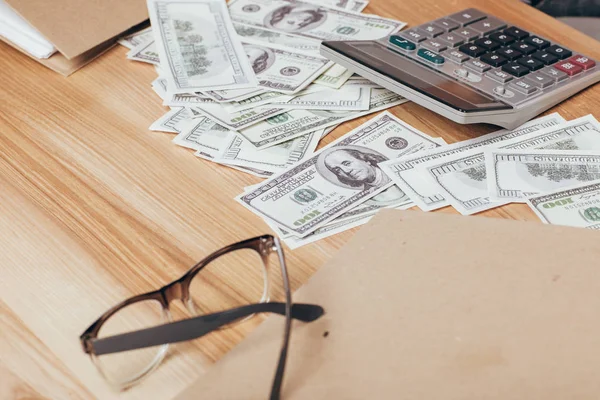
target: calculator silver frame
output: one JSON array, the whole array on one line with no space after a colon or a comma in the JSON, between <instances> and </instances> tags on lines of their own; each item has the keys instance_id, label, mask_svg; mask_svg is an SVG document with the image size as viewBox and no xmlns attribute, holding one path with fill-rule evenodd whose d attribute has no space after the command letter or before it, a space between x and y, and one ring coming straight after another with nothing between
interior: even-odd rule
<instances>
[{"instance_id":1,"label":"calculator silver frame","mask_svg":"<svg viewBox=\"0 0 600 400\"><path fill-rule=\"evenodd\" d=\"M555 105L584 89L600 81L600 65L596 65L593 69L583 72L577 77L569 79L557 84L551 92L538 95L513 107L513 109L470 112L462 112L440 102L433 98L415 90L373 70L369 69L352 59L325 46L321 46L320 53L325 57L337 63L367 79L447 118L461 124L486 123L496 125L508 129L514 129ZM408 58L405 59L420 66L420 64Z\"/></svg>"}]
</instances>

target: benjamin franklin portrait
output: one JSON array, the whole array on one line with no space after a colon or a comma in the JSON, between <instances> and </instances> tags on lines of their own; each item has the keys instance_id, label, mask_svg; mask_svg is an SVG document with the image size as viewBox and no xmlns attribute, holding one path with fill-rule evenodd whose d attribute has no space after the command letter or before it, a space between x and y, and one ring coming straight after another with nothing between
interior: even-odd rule
<instances>
[{"instance_id":1,"label":"benjamin franklin portrait","mask_svg":"<svg viewBox=\"0 0 600 400\"><path fill-rule=\"evenodd\" d=\"M279 31L293 33L301 32L313 29L324 23L327 17L327 10L315 5L311 5L304 4L300 5L291 5L283 6L273 11L266 16L265 21L266 27Z\"/></svg>"},{"instance_id":2,"label":"benjamin franklin portrait","mask_svg":"<svg viewBox=\"0 0 600 400\"><path fill-rule=\"evenodd\" d=\"M332 183L338 186L355 189L362 191L373 188L377 189L383 187L391 182L390 178L382 172L378 165L381 162L388 160L388 158L377 152L370 149L358 146L341 146L329 149L321 154L318 159L316 167L318 172L326 179Z\"/></svg>"},{"instance_id":3,"label":"benjamin franklin portrait","mask_svg":"<svg viewBox=\"0 0 600 400\"><path fill-rule=\"evenodd\" d=\"M252 45L244 45L244 49L251 65L254 71L257 75L263 72L273 65L275 61L275 55L270 49L258 46Z\"/></svg>"}]
</instances>

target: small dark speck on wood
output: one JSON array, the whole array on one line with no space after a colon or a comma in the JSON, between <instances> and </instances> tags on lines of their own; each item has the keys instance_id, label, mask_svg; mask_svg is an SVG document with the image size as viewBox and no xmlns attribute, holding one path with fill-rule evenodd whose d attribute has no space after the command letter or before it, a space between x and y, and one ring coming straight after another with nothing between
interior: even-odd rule
<instances>
[{"instance_id":1,"label":"small dark speck on wood","mask_svg":"<svg viewBox=\"0 0 600 400\"><path fill-rule=\"evenodd\" d=\"M326 331L323 333L323 337L328 337L329 333L329 331Z\"/></svg>"}]
</instances>

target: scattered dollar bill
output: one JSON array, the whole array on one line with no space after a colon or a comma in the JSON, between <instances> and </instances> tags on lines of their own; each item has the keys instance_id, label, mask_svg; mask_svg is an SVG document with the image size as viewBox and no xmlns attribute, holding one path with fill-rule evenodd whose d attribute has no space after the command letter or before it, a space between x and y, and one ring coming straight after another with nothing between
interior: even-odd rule
<instances>
[{"instance_id":1,"label":"scattered dollar bill","mask_svg":"<svg viewBox=\"0 0 600 400\"><path fill-rule=\"evenodd\" d=\"M280 113L276 116L265 121L239 131L257 148L265 148L292 139L305 133L335 125L364 115L383 110L403 103L407 100L395 93L387 90L381 90L373 89L371 94L369 110L360 112L348 111L306 110L292 110L284 113Z\"/></svg>"},{"instance_id":2,"label":"scattered dollar bill","mask_svg":"<svg viewBox=\"0 0 600 400\"><path fill-rule=\"evenodd\" d=\"M149 129L153 131L158 131L174 133L180 133L181 131L179 127L182 121L187 121L195 116L191 109L183 107L177 107L172 109L152 124Z\"/></svg>"},{"instance_id":3,"label":"scattered dollar bill","mask_svg":"<svg viewBox=\"0 0 600 400\"><path fill-rule=\"evenodd\" d=\"M156 65L160 65L160 62L158 52L157 53L154 40L150 40L150 41L142 43L135 47L131 49L127 54L127 58L132 60L144 62Z\"/></svg>"},{"instance_id":4,"label":"scattered dollar bill","mask_svg":"<svg viewBox=\"0 0 600 400\"><path fill-rule=\"evenodd\" d=\"M499 149L491 149L485 151L488 192L493 201L524 202L526 197L543 193L585 182L600 179L600 151L552 150L539 150L535 149L525 150Z\"/></svg>"},{"instance_id":5,"label":"scattered dollar bill","mask_svg":"<svg viewBox=\"0 0 600 400\"><path fill-rule=\"evenodd\" d=\"M369 216L357 217L344 221L334 221L323 226L324 227L319 228L310 234L302 238L294 236L289 236L286 238L282 238L285 244L292 250L294 250L306 245L354 228L363 225L369 221L374 216L370 215Z\"/></svg>"},{"instance_id":6,"label":"scattered dollar bill","mask_svg":"<svg viewBox=\"0 0 600 400\"><path fill-rule=\"evenodd\" d=\"M487 189L487 175L483 150L479 148L471 151L422 164L419 168L431 175L439 186L440 193L456 210L465 215L469 215L490 209L507 203L507 201L500 202L491 200ZM505 149L534 149L546 146L553 146L559 140L575 136L594 128L598 123L592 116L586 116L563 124L551 127L503 142L493 147Z\"/></svg>"},{"instance_id":7,"label":"scattered dollar bill","mask_svg":"<svg viewBox=\"0 0 600 400\"><path fill-rule=\"evenodd\" d=\"M564 188L527 198L526 202L528 205L544 223L549 224L569 226L585 228L597 230L600 229L600 181L591 181L582 183L566 188Z\"/></svg>"},{"instance_id":8,"label":"scattered dollar bill","mask_svg":"<svg viewBox=\"0 0 600 400\"><path fill-rule=\"evenodd\" d=\"M295 165L279 175L264 182L257 188L238 197L238 201L250 210L268 219L297 236L304 237L346 211L391 187L394 183L377 167L379 163L425 145L437 145L430 137L405 124L388 112L384 112L335 141L306 160Z\"/></svg>"},{"instance_id":9,"label":"scattered dollar bill","mask_svg":"<svg viewBox=\"0 0 600 400\"><path fill-rule=\"evenodd\" d=\"M363 78L353 79L351 78L343 85L347 87L351 87L353 86L357 87L374 88L381 89L383 88L379 85L372 82L367 79Z\"/></svg>"},{"instance_id":10,"label":"scattered dollar bill","mask_svg":"<svg viewBox=\"0 0 600 400\"><path fill-rule=\"evenodd\" d=\"M319 55L314 55L287 50L283 47L276 47L273 45L262 45L257 43L245 42L242 44L258 80L258 86L263 89L278 92L289 95L297 93L305 88L310 84L323 72L330 67L333 63L327 59Z\"/></svg>"},{"instance_id":11,"label":"scattered dollar bill","mask_svg":"<svg viewBox=\"0 0 600 400\"><path fill-rule=\"evenodd\" d=\"M318 55L320 48L320 40L312 39L273 31L257 27L250 26L233 21L233 24L236 31L243 40L250 40L268 45L270 44L287 47L294 50L298 50L307 53L312 53Z\"/></svg>"},{"instance_id":12,"label":"scattered dollar bill","mask_svg":"<svg viewBox=\"0 0 600 400\"><path fill-rule=\"evenodd\" d=\"M272 118L285 112L283 109L269 106L257 107L252 109L239 112L229 113L219 104L210 104L206 103L198 107L191 107L196 111L216 121L222 125L232 130L239 131L257 124L262 121ZM313 130L317 130L320 128L316 126ZM302 132L307 133L308 131Z\"/></svg>"},{"instance_id":13,"label":"scattered dollar bill","mask_svg":"<svg viewBox=\"0 0 600 400\"><path fill-rule=\"evenodd\" d=\"M237 101L233 101L227 104L223 104L224 108L227 112L238 112L262 106L276 102L282 104L287 102L295 97L295 95L285 95L281 93L277 92L267 91L268 92L263 91L262 93L258 94L247 99Z\"/></svg>"},{"instance_id":14,"label":"scattered dollar bill","mask_svg":"<svg viewBox=\"0 0 600 400\"><path fill-rule=\"evenodd\" d=\"M179 94L171 94L167 93L164 102L163 100L163 105L171 107L189 107L217 103L213 99L201 94L187 94L183 93Z\"/></svg>"},{"instance_id":15,"label":"scattered dollar bill","mask_svg":"<svg viewBox=\"0 0 600 400\"><path fill-rule=\"evenodd\" d=\"M551 126L555 126L566 121L557 113L533 120L511 131L507 130L501 130L477 138L456 143L441 148L435 149L399 159L394 159L382 164L381 168L410 198L416 205L424 211L431 211L449 205L442 193L439 185L433 177L418 167L424 164L438 159L441 163L447 157L461 154L473 149L480 148L516 138Z\"/></svg>"},{"instance_id":16,"label":"scattered dollar bill","mask_svg":"<svg viewBox=\"0 0 600 400\"><path fill-rule=\"evenodd\" d=\"M262 150L258 150L244 138L240 135L233 135L226 145L223 147L223 151L215 157L214 161L220 163L250 168L258 169L275 173L279 173L287 168L291 165L303 160L313 154L322 135L322 131L316 131L300 136L295 139Z\"/></svg>"},{"instance_id":17,"label":"scattered dollar bill","mask_svg":"<svg viewBox=\"0 0 600 400\"><path fill-rule=\"evenodd\" d=\"M188 148L196 150L206 157L211 159L217 156L223 149L228 140L234 133L210 119L204 116L200 116L186 121L182 124L181 131L172 141L176 144Z\"/></svg>"},{"instance_id":18,"label":"scattered dollar bill","mask_svg":"<svg viewBox=\"0 0 600 400\"><path fill-rule=\"evenodd\" d=\"M130 49L132 49L138 46L143 43L153 40L153 35L151 26L131 34L122 38L118 40L118 43Z\"/></svg>"},{"instance_id":19,"label":"scattered dollar bill","mask_svg":"<svg viewBox=\"0 0 600 400\"><path fill-rule=\"evenodd\" d=\"M287 109L291 109L345 111L360 111L369 110L370 104L371 91L369 88L355 87L344 87L337 90L329 89L296 97L285 102L272 102L271 106Z\"/></svg>"},{"instance_id":20,"label":"scattered dollar bill","mask_svg":"<svg viewBox=\"0 0 600 400\"><path fill-rule=\"evenodd\" d=\"M354 73L339 64L335 64L332 66L315 80L314 83L336 89L338 89L347 82Z\"/></svg>"},{"instance_id":21,"label":"scattered dollar bill","mask_svg":"<svg viewBox=\"0 0 600 400\"><path fill-rule=\"evenodd\" d=\"M367 6L369 1L351 0L309 0L306 2L309 2L328 7L335 7L356 12L361 13Z\"/></svg>"},{"instance_id":22,"label":"scattered dollar bill","mask_svg":"<svg viewBox=\"0 0 600 400\"><path fill-rule=\"evenodd\" d=\"M396 32L406 25L404 22L396 21L372 15L355 13L337 8L330 8L312 3L290 0L234 0L229 3L229 7L232 20L254 27L321 40L374 40L382 38Z\"/></svg>"},{"instance_id":23,"label":"scattered dollar bill","mask_svg":"<svg viewBox=\"0 0 600 400\"><path fill-rule=\"evenodd\" d=\"M163 101L166 101L169 96L168 97L167 90L167 84L166 79L165 79L160 76L159 76L151 83L152 87L152 88Z\"/></svg>"},{"instance_id":24,"label":"scattered dollar bill","mask_svg":"<svg viewBox=\"0 0 600 400\"><path fill-rule=\"evenodd\" d=\"M241 44L231 22L226 3L221 0L148 0L148 8L156 45L164 74L168 81L170 93L189 93L213 90L255 88L258 83Z\"/></svg>"},{"instance_id":25,"label":"scattered dollar bill","mask_svg":"<svg viewBox=\"0 0 600 400\"><path fill-rule=\"evenodd\" d=\"M211 90L202 92L204 95L218 102L223 103L228 103L234 101L240 101L257 96L265 92L265 90L261 88L252 88L248 89L242 89L220 90L213 91Z\"/></svg>"}]
</instances>

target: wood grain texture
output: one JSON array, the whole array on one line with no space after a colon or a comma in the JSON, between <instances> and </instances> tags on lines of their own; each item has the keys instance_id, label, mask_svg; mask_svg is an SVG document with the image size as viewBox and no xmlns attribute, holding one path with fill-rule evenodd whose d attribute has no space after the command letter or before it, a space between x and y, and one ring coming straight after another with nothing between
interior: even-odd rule
<instances>
[{"instance_id":1,"label":"wood grain texture","mask_svg":"<svg viewBox=\"0 0 600 400\"><path fill-rule=\"evenodd\" d=\"M195 342L172 346L170 356L152 376L127 392L117 393L108 388L80 348L77 336L107 308L128 296L154 289L178 277L196 261L221 246L270 231L262 221L232 200L246 186L259 182L258 178L196 158L191 151L173 145L169 134L148 131L147 127L166 111L149 86L156 74L151 66L125 60L126 49L117 47L66 80L6 45L0 43L0 265L1 269L0 370L0 398L99 398L103 399L172 398L243 337L259 321L252 321L234 330L218 332ZM600 60L600 43L515 0L488 1L450 0L393 1L373 0L365 12L403 20L412 26L470 7L476 7L545 36ZM468 139L497 129L486 125L460 126L410 102L391 110L395 115L424 132L453 142ZM350 238L351 231L287 253L293 289L299 287ZM571 119L600 110L600 85L594 86L552 109ZM525 205L510 205L480 214L480 216L526 220L537 220ZM322 146L364 122L365 118L343 124L325 139ZM242 290L245 282L231 282ZM455 212L448 207L441 212Z\"/></svg>"}]
</instances>

